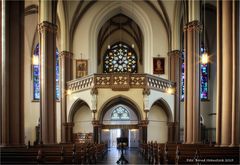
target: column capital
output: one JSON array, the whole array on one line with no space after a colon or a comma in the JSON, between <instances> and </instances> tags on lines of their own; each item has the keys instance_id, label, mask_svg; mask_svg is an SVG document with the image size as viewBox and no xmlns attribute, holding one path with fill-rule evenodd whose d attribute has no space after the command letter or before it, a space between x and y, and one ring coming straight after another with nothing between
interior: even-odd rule
<instances>
[{"instance_id":1,"label":"column capital","mask_svg":"<svg viewBox=\"0 0 240 165\"><path fill-rule=\"evenodd\" d=\"M57 25L56 25L52 23L47 21L44 21L38 24L38 31L41 33L45 31L55 33L57 32Z\"/></svg>"},{"instance_id":2,"label":"column capital","mask_svg":"<svg viewBox=\"0 0 240 165\"><path fill-rule=\"evenodd\" d=\"M180 59L181 57L181 53L183 53L179 50L173 50L168 52L168 56L179 56Z\"/></svg>"},{"instance_id":3,"label":"column capital","mask_svg":"<svg viewBox=\"0 0 240 165\"><path fill-rule=\"evenodd\" d=\"M93 126L95 127L99 127L103 124L100 124L99 120L93 120L92 123Z\"/></svg>"},{"instance_id":4,"label":"column capital","mask_svg":"<svg viewBox=\"0 0 240 165\"><path fill-rule=\"evenodd\" d=\"M202 23L201 25L200 21L196 20L189 22L184 26L184 31L191 31L196 30L201 32L203 27L202 28Z\"/></svg>"},{"instance_id":5,"label":"column capital","mask_svg":"<svg viewBox=\"0 0 240 165\"><path fill-rule=\"evenodd\" d=\"M62 58L66 57L67 58L73 58L73 53L68 51L62 51L59 53L59 57Z\"/></svg>"},{"instance_id":6,"label":"column capital","mask_svg":"<svg viewBox=\"0 0 240 165\"><path fill-rule=\"evenodd\" d=\"M140 127L147 127L149 122L148 120L141 120L139 124Z\"/></svg>"}]
</instances>

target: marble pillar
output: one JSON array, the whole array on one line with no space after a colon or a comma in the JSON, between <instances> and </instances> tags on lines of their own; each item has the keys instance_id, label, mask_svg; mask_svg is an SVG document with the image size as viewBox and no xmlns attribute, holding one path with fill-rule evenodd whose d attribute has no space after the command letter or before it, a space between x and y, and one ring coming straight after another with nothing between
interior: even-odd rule
<instances>
[{"instance_id":1,"label":"marble pillar","mask_svg":"<svg viewBox=\"0 0 240 165\"><path fill-rule=\"evenodd\" d=\"M24 1L1 1L2 23L2 29L1 33L2 37L1 48L1 66L1 93L2 91L1 100L1 142L1 146L24 146L24 82Z\"/></svg>"},{"instance_id":2,"label":"marble pillar","mask_svg":"<svg viewBox=\"0 0 240 165\"><path fill-rule=\"evenodd\" d=\"M39 33L40 37L40 124L40 129L41 134L40 139L43 144L52 144L56 143L56 54L56 38L57 26L54 24L46 21L42 21L38 26Z\"/></svg>"},{"instance_id":3,"label":"marble pillar","mask_svg":"<svg viewBox=\"0 0 240 165\"><path fill-rule=\"evenodd\" d=\"M185 78L184 82L185 86L184 101L185 123L185 143L189 144L193 144L201 142L200 141L200 78L200 64L199 66L200 60L199 39L202 26L201 26L199 21L190 21L184 28L184 35L185 57L184 55L185 63L184 61L185 72L184 74Z\"/></svg>"},{"instance_id":4,"label":"marble pillar","mask_svg":"<svg viewBox=\"0 0 240 165\"><path fill-rule=\"evenodd\" d=\"M236 52L239 50L239 46L237 43L237 37L239 33L237 29L239 22L239 2L231 1L218 1L217 4L217 106L216 137L216 141L217 145L222 146L234 146L238 145L239 127L239 107L236 106L237 100L237 85L239 81L237 78L237 70L239 70L239 65L237 65L237 58L239 58L239 54Z\"/></svg>"}]
</instances>

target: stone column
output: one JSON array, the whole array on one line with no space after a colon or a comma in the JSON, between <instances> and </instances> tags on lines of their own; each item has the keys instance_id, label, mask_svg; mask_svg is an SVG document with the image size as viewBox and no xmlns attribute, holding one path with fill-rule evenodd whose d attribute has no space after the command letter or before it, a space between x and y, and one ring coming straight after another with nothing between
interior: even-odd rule
<instances>
[{"instance_id":1,"label":"stone column","mask_svg":"<svg viewBox=\"0 0 240 165\"><path fill-rule=\"evenodd\" d=\"M72 58L73 54L70 52L66 51L62 51L60 54L60 83L61 97L60 101L61 113L61 143L65 143L67 142L66 137L66 131L65 133L66 128L63 126L68 126L65 124L67 121L67 91L66 82L70 81L72 78L72 63L73 59Z\"/></svg>"},{"instance_id":2,"label":"stone column","mask_svg":"<svg viewBox=\"0 0 240 165\"><path fill-rule=\"evenodd\" d=\"M68 123L63 123L64 133L66 134L63 135L65 139L64 143L73 143L74 142L73 135L73 129L74 123L70 122L66 122Z\"/></svg>"},{"instance_id":3,"label":"stone column","mask_svg":"<svg viewBox=\"0 0 240 165\"><path fill-rule=\"evenodd\" d=\"M40 11L40 23L38 26L40 42L40 126L41 134L40 139L43 144L52 144L56 143L56 54L56 38L57 26L54 24L56 20L56 1L40 1L39 5Z\"/></svg>"},{"instance_id":4,"label":"stone column","mask_svg":"<svg viewBox=\"0 0 240 165\"><path fill-rule=\"evenodd\" d=\"M174 143L174 122L169 122L167 123L168 127L168 142L166 143Z\"/></svg>"},{"instance_id":5,"label":"stone column","mask_svg":"<svg viewBox=\"0 0 240 165\"><path fill-rule=\"evenodd\" d=\"M0 60L2 63L2 46L3 46L2 42L2 38L3 34L1 33L3 33L2 28L3 30L2 26L2 22L5 22L5 20L1 20L3 19L2 14L3 14L4 15L4 19L5 18L5 14L4 14L2 13L6 13L5 12L5 7L3 11L3 6L5 6L5 2L4 4L3 1L0 1L0 21L1 19L0 23ZM2 98L2 68L0 65L0 98ZM2 132L1 130L0 133L0 145L2 142ZM2 99L0 99L0 109L3 109L2 108ZM0 115L0 117L1 121L2 121L2 110L1 110ZM2 123L2 122L1 123L0 121L0 127L2 131Z\"/></svg>"},{"instance_id":6,"label":"stone column","mask_svg":"<svg viewBox=\"0 0 240 165\"><path fill-rule=\"evenodd\" d=\"M221 110L222 98L222 66L222 55L221 57L222 52L221 50L222 44L222 34L221 36L222 30L222 3L221 1L217 1L217 92L216 109L216 145L220 145L221 143L221 119L222 114Z\"/></svg>"},{"instance_id":7,"label":"stone column","mask_svg":"<svg viewBox=\"0 0 240 165\"><path fill-rule=\"evenodd\" d=\"M237 27L239 23L239 2L231 1L217 1L217 24L218 28L217 45L217 80L219 80L217 87L217 92L218 96L217 101L217 118L216 139L217 145L224 146L234 146L238 145L238 139L239 115L237 114L239 107L236 106L237 89L237 85L239 81L237 78L237 70L239 70L239 65L237 65L237 58L239 58L239 54L236 53L239 49L239 45L237 45L237 38L238 34Z\"/></svg>"},{"instance_id":8,"label":"stone column","mask_svg":"<svg viewBox=\"0 0 240 165\"><path fill-rule=\"evenodd\" d=\"M99 141L100 135L99 137L101 129L101 125L98 120L94 120L92 121L93 127L93 136L94 140L93 138L94 143L99 143Z\"/></svg>"},{"instance_id":9,"label":"stone column","mask_svg":"<svg viewBox=\"0 0 240 165\"><path fill-rule=\"evenodd\" d=\"M2 29L1 33L2 37L0 58L1 76L1 108L0 106L1 112L1 126L0 130L1 134L1 146L15 145L16 146L24 145L24 66L24 5L24 1L1 1L2 25Z\"/></svg>"},{"instance_id":10,"label":"stone column","mask_svg":"<svg viewBox=\"0 0 240 165\"><path fill-rule=\"evenodd\" d=\"M180 129L179 125L180 117L180 108L181 96L180 92L181 82L181 73L182 55L181 51L177 50L172 50L174 51L170 51L168 54L170 61L170 69L169 73L170 77L170 80L176 82L175 96L174 99L174 123L173 130L174 134L173 138L173 142L178 142L180 137Z\"/></svg>"},{"instance_id":11,"label":"stone column","mask_svg":"<svg viewBox=\"0 0 240 165\"><path fill-rule=\"evenodd\" d=\"M41 89L40 98L40 106L41 114L40 112L41 126L41 141L46 144L51 143L55 143L56 141L56 75L56 57L55 53L56 47L56 34L57 26L49 22L43 21L45 22L40 23L38 27L39 28L40 38L40 91Z\"/></svg>"},{"instance_id":12,"label":"stone column","mask_svg":"<svg viewBox=\"0 0 240 165\"><path fill-rule=\"evenodd\" d=\"M143 138L140 139L141 143L147 143L147 129L149 121L147 120L142 120L141 122L140 120L139 127L140 131L138 132L141 132L141 137Z\"/></svg>"},{"instance_id":13,"label":"stone column","mask_svg":"<svg viewBox=\"0 0 240 165\"><path fill-rule=\"evenodd\" d=\"M185 63L185 82L184 80L185 88L184 98L185 124L185 143L191 144L192 143L199 143L200 141L200 81L199 77L200 71L200 64L199 66L200 59L199 40L201 28L200 22L198 21L193 21L184 26L184 39L185 45L184 43L186 53L184 58L185 60L184 65Z\"/></svg>"}]
</instances>

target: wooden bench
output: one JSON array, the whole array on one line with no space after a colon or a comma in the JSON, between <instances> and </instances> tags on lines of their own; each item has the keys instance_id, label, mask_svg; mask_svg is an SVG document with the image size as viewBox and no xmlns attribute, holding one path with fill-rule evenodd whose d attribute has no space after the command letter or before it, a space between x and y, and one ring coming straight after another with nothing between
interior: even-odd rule
<instances>
[{"instance_id":1,"label":"wooden bench","mask_svg":"<svg viewBox=\"0 0 240 165\"><path fill-rule=\"evenodd\" d=\"M62 144L46 145L42 145L23 147L2 147L1 150L1 162L5 164L7 163L12 164L20 163L23 164L34 164L38 163L43 164L78 164L88 164L97 163L98 160L103 157L107 150L106 148L107 148L105 144L98 144L89 143L85 144Z\"/></svg>"}]
</instances>

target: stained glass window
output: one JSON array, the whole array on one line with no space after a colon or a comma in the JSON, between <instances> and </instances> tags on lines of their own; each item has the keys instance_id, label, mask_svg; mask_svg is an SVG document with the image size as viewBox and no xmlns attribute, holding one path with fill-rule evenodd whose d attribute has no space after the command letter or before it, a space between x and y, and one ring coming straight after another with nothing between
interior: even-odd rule
<instances>
[{"instance_id":1,"label":"stained glass window","mask_svg":"<svg viewBox=\"0 0 240 165\"><path fill-rule=\"evenodd\" d=\"M182 90L181 88L182 93L181 98L183 101L184 97L184 90L185 92L184 87L184 50L182 53L182 62L183 60L181 67L181 72L182 70L181 75L181 84Z\"/></svg>"},{"instance_id":2,"label":"stained glass window","mask_svg":"<svg viewBox=\"0 0 240 165\"><path fill-rule=\"evenodd\" d=\"M60 100L60 90L59 75L59 53L57 48L56 50L56 99L59 100Z\"/></svg>"},{"instance_id":3,"label":"stained glass window","mask_svg":"<svg viewBox=\"0 0 240 165\"><path fill-rule=\"evenodd\" d=\"M40 98L40 74L39 59L39 44L37 44L34 51L33 58L33 99L35 100L39 100Z\"/></svg>"},{"instance_id":4,"label":"stained glass window","mask_svg":"<svg viewBox=\"0 0 240 165\"><path fill-rule=\"evenodd\" d=\"M106 73L117 73L115 72L121 73L128 72L133 73L137 73L137 57L133 49L129 46L123 43L116 43L107 50L103 60L104 61L103 68L103 72Z\"/></svg>"},{"instance_id":5,"label":"stained glass window","mask_svg":"<svg viewBox=\"0 0 240 165\"><path fill-rule=\"evenodd\" d=\"M39 100L40 98L40 69L39 60L40 62L39 55L39 44L37 44L34 50L33 59L33 99L35 100ZM59 53L57 48L56 50L56 99L58 100L60 99L60 95L59 78Z\"/></svg>"},{"instance_id":6,"label":"stained glass window","mask_svg":"<svg viewBox=\"0 0 240 165\"><path fill-rule=\"evenodd\" d=\"M121 106L119 106L113 110L111 114L111 120L129 120L130 118L130 117L129 113L127 109Z\"/></svg>"},{"instance_id":7,"label":"stained glass window","mask_svg":"<svg viewBox=\"0 0 240 165\"><path fill-rule=\"evenodd\" d=\"M200 64L200 77L201 81L200 86L200 94L201 100L207 100L208 98L208 64ZM185 89L184 84L184 52L183 50L182 56L183 62L181 68L182 72L180 73L182 73L181 78L181 92L182 90L181 97L182 101L184 98L184 93ZM202 46L201 51L201 55L203 54L205 50L204 49Z\"/></svg>"},{"instance_id":8,"label":"stained glass window","mask_svg":"<svg viewBox=\"0 0 240 165\"><path fill-rule=\"evenodd\" d=\"M200 90L201 94L201 99L206 99L204 100L208 99L208 64L200 64L201 66L201 78L200 76L201 80L201 85L200 83L201 87L201 92ZM205 51L204 48L201 48L201 57L202 55Z\"/></svg>"}]
</instances>

